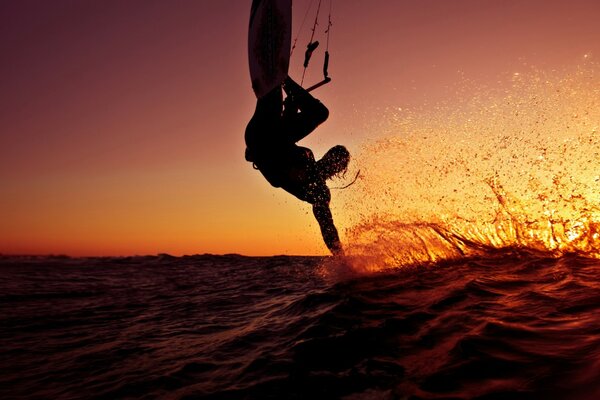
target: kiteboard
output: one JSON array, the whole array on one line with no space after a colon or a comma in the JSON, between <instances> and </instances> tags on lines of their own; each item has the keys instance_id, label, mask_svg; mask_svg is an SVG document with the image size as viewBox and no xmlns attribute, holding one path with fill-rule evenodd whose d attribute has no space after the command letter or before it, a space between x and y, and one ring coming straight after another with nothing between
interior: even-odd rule
<instances>
[{"instance_id":1,"label":"kiteboard","mask_svg":"<svg viewBox=\"0 0 600 400\"><path fill-rule=\"evenodd\" d=\"M250 72L252 87L257 98L262 97L281 84L288 75L290 57L292 30L292 0L253 0L251 10L248 40L248 52Z\"/></svg>"}]
</instances>

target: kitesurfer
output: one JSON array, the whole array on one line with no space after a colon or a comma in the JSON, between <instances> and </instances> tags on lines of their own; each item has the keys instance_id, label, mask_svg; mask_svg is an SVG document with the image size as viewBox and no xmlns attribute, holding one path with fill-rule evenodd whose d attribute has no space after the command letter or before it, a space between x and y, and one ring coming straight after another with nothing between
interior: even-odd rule
<instances>
[{"instance_id":1,"label":"kitesurfer","mask_svg":"<svg viewBox=\"0 0 600 400\"><path fill-rule=\"evenodd\" d=\"M340 145L332 147L320 160L316 161L311 150L295 144L311 133L314 129L328 118L329 112L326 107L298 84L288 77L283 84L257 100L256 110L245 131L246 151L246 160L253 163L254 167L259 170L272 186L280 187L300 199L312 204L314 216L318 221L325 244L334 255L344 254L329 206L331 196L325 180L346 171L350 157L348 150ZM287 96L284 102L281 91L282 87Z\"/></svg>"}]
</instances>

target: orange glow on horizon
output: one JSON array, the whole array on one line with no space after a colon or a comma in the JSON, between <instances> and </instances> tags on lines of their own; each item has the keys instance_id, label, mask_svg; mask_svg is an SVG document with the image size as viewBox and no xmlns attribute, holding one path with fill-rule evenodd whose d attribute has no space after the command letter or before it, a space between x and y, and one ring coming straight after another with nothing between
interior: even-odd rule
<instances>
[{"instance_id":1,"label":"orange glow on horizon","mask_svg":"<svg viewBox=\"0 0 600 400\"><path fill-rule=\"evenodd\" d=\"M0 144L0 254L64 254L78 256L149 254L239 253L249 255L298 254L328 254L309 205L268 184L244 159L244 130L256 102L250 86L246 46L250 1L213 2L201 1L183 5L110 2L75 3L61 0L32 7L15 1L0 4L0 15L7 15L0 41L0 49L6 62L0 63L0 120L4 123ZM367 149L387 134L396 114L411 110L433 115L436 109L456 110L479 92L501 90L512 82L506 76L523 77L532 66L546 72L573 68L600 58L600 3L586 0L513 2L464 0L451 2L413 1L334 2L329 71L334 81L314 93L330 108L330 119L302 143L320 156L334 144L346 144L358 163ZM358 185L343 191L333 191L332 209L343 240L349 240L359 214L368 214L386 196L369 198L369 205L345 201L360 192ZM298 0L294 2L294 37L310 0ZM305 82L320 80L322 55L317 53ZM301 77L301 50L292 58L291 76ZM370 165L353 165L353 169L368 173ZM297 43L303 47L307 39L305 31ZM456 82L470 82L462 88Z\"/></svg>"}]
</instances>

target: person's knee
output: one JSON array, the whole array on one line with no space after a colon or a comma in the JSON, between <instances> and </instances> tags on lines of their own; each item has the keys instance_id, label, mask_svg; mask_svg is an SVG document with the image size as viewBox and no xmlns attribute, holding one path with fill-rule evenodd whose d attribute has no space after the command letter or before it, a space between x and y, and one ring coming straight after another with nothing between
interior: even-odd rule
<instances>
[{"instance_id":1,"label":"person's knee","mask_svg":"<svg viewBox=\"0 0 600 400\"><path fill-rule=\"evenodd\" d=\"M329 111L327 107L321 103L319 101L315 114L315 118L318 122L318 124L319 124L327 120L329 115Z\"/></svg>"}]
</instances>

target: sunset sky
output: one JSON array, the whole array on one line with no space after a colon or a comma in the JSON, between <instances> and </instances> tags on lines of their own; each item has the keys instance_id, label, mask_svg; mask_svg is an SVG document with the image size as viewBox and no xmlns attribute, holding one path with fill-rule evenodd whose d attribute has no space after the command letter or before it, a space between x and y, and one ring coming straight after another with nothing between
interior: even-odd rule
<instances>
[{"instance_id":1,"label":"sunset sky","mask_svg":"<svg viewBox=\"0 0 600 400\"><path fill-rule=\"evenodd\" d=\"M91 255L238 253L249 255L298 254L327 254L309 205L270 185L244 159L244 129L254 110L255 98L250 85L246 48L250 0L182 0L34 1L1 1L0 7L0 253ZM313 149L318 158L334 144L345 144L352 154L372 138L372 126L379 124L389 108L425 107L450 98L451 86L460 78L491 86L529 64L546 70L576 65L584 58L600 58L600 3L596 0L410 0L333 0L330 73L333 82L313 93L330 108L330 119L301 144ZM307 42L312 21L306 21L289 73L297 79L302 73L300 56ZM310 0L295 0L293 36L297 34ZM306 82L313 83L320 79L322 54L317 52ZM322 41L330 0L324 0L317 36ZM345 211L336 207L333 193L334 218Z\"/></svg>"}]
</instances>

